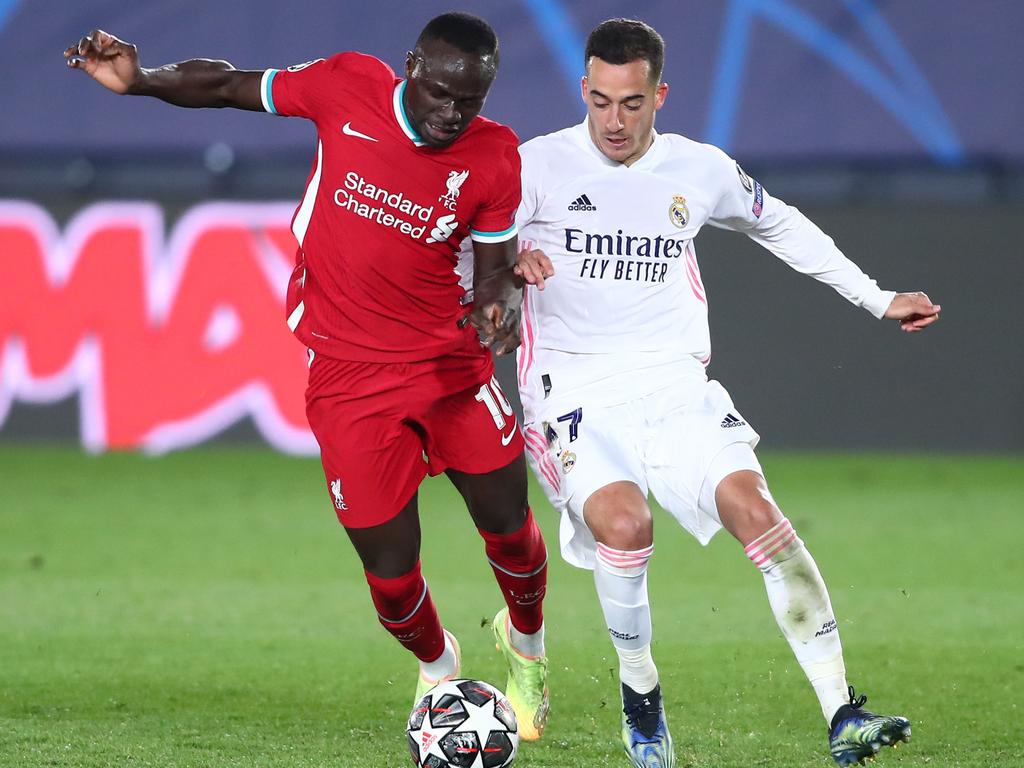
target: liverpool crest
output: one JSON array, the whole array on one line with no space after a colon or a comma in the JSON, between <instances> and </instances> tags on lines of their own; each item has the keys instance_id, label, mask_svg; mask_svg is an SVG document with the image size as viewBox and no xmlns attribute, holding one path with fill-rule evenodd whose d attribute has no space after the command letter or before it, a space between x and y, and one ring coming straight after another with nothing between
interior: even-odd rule
<instances>
[{"instance_id":1,"label":"liverpool crest","mask_svg":"<svg viewBox=\"0 0 1024 768\"><path fill-rule=\"evenodd\" d=\"M459 196L461 187L468 177L470 170L457 171L451 170L446 181L447 192L442 196L438 198L448 210L454 210Z\"/></svg>"}]
</instances>

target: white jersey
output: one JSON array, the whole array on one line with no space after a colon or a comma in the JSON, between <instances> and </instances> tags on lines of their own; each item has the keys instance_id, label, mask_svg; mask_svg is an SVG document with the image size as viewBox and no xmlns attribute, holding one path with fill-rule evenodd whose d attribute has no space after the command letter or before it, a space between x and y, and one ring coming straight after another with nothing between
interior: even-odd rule
<instances>
[{"instance_id":1,"label":"white jersey","mask_svg":"<svg viewBox=\"0 0 1024 768\"><path fill-rule=\"evenodd\" d=\"M530 141L521 146L523 199L516 218L521 239L546 252L556 272L543 291L527 287L523 318L523 344L518 353L519 384L526 408L544 397L553 377L564 387L575 388L631 369L634 381L626 387L635 395L669 375L690 374L701 377L711 354L707 301L693 241L704 224L742 232L797 270L826 283L855 304L881 317L895 294L883 291L833 244L832 240L795 208L771 196L720 149L673 134L656 134L651 148L630 167L607 159L594 145L585 122ZM652 377L636 376L637 369L655 372Z\"/></svg>"}]
</instances>

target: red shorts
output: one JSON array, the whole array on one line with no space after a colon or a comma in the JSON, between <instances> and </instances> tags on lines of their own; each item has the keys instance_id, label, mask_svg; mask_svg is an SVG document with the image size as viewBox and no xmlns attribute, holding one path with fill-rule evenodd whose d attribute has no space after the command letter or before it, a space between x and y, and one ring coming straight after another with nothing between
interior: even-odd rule
<instances>
[{"instance_id":1,"label":"red shorts","mask_svg":"<svg viewBox=\"0 0 1024 768\"><path fill-rule=\"evenodd\" d=\"M384 523L396 516L410 500L426 474L437 475L448 468L479 475L507 466L524 451L524 443L515 415L493 375L491 354L482 348L477 352L458 353L426 361L389 363L343 361L317 355L311 360L306 399L307 420L320 446L328 490L340 522L348 528L366 528Z\"/></svg>"}]
</instances>

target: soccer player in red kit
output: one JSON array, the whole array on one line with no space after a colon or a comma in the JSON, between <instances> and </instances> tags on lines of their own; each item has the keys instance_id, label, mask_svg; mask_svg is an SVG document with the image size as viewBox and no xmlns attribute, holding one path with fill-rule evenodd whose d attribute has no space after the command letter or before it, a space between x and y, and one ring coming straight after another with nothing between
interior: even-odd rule
<instances>
[{"instance_id":1,"label":"soccer player in red kit","mask_svg":"<svg viewBox=\"0 0 1024 768\"><path fill-rule=\"evenodd\" d=\"M494 378L489 346L502 355L518 346L520 293L512 271L517 244L515 215L520 199L518 141L511 129L478 116L498 67L498 40L487 22L467 14L447 13L430 21L407 56L404 79L377 58L349 51L282 70L238 71L225 61L191 60L154 69L140 68L136 47L97 29L65 51L66 62L116 93L152 96L182 107L233 107L313 120L318 132L316 159L291 226L299 246L287 300L287 323L308 349L307 417L319 443L330 501L361 559L380 623L421 661L416 700L436 682L459 675L459 649L454 637L443 629L420 568L417 487L425 475L445 472L465 499L506 602L492 626L510 668L507 693L519 720L521 737L539 739L548 714L542 608L546 584L546 548L528 506L522 436L512 410ZM474 242L472 287L459 284L458 244L468 236Z\"/></svg>"}]
</instances>

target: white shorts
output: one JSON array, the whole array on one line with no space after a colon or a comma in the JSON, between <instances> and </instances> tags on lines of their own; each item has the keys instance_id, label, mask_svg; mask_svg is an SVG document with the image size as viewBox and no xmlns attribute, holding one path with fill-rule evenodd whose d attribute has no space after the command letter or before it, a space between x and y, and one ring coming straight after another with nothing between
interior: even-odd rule
<instances>
[{"instance_id":1,"label":"white shorts","mask_svg":"<svg viewBox=\"0 0 1024 768\"><path fill-rule=\"evenodd\" d=\"M746 469L764 475L753 451L760 437L737 410L725 388L714 380L700 383L695 395L681 402L682 387L668 387L638 399L611 406L590 402L583 392L578 403L562 398L558 402L535 404L529 410L534 419L525 425L528 458L550 501L561 512L560 541L563 558L577 567L594 568L595 541L583 518L583 506L591 494L614 481L633 481L645 496L649 493L701 544L707 544L721 526L714 497L718 483L730 473Z\"/></svg>"}]
</instances>

